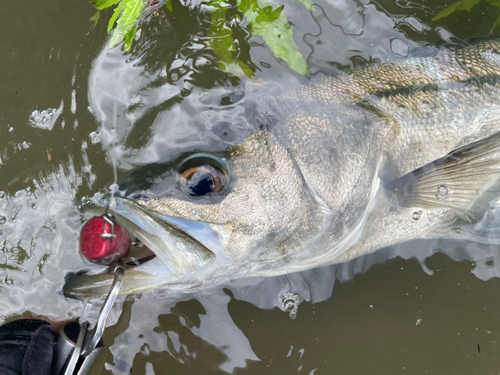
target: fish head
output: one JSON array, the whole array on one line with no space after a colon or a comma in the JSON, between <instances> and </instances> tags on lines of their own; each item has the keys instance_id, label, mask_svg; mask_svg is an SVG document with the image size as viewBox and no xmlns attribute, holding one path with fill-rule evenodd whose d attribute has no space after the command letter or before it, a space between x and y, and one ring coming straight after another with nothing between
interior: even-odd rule
<instances>
[{"instance_id":1,"label":"fish head","mask_svg":"<svg viewBox=\"0 0 500 375\"><path fill-rule=\"evenodd\" d=\"M324 228L325 214L314 199L299 168L291 154L268 131L257 131L248 136L242 144L231 147L220 153L195 152L181 155L173 162L147 165L131 173L119 186L122 196L115 197L116 203L112 207L118 222L155 254L156 260L126 271L121 294L137 293L147 289L170 289L195 290L211 286L235 278L254 275L269 269L278 274L283 271L288 261L301 252ZM75 274L67 278L64 292L66 296L81 299L99 298L106 293L106 287L111 284L112 275L108 273L95 275ZM90 216L102 213L103 207L87 209Z\"/></svg>"}]
</instances>

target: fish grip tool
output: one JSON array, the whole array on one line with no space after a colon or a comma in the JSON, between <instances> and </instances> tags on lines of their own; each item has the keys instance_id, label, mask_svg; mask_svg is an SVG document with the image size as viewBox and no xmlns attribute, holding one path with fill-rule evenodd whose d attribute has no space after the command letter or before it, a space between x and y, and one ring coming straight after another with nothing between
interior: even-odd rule
<instances>
[{"instance_id":1,"label":"fish grip tool","mask_svg":"<svg viewBox=\"0 0 500 375\"><path fill-rule=\"evenodd\" d=\"M97 360L104 347L104 343L102 337L110 311L118 295L124 275L124 270L121 264L117 263L115 267L114 272L114 279L109 292L101 308L96 322L92 330L88 321L80 323L75 321L65 324L62 328L57 340L56 354L53 366L53 373L64 375L87 375Z\"/></svg>"},{"instance_id":2,"label":"fish grip tool","mask_svg":"<svg viewBox=\"0 0 500 375\"><path fill-rule=\"evenodd\" d=\"M95 325L91 329L88 321L79 322L75 321L67 323L61 329L57 341L52 373L60 375L87 375L97 360L104 347L104 343L102 339L107 319L116 300L124 277L124 271L122 259L130 246L125 247L122 240L117 253L115 240L123 233L123 229L115 221L113 216L107 212L103 215L89 220L82 229L80 240L80 250L85 257L95 263L104 265L110 261L114 267L114 278L109 292L106 296L99 312ZM84 235L85 226L103 229L101 233L93 233L93 244L96 239L103 241L99 244L110 249L106 252L100 252L100 258L88 258L82 250L82 239ZM109 252L113 252L114 256L109 258ZM89 303L86 308L93 307ZM103 263L102 259L109 259Z\"/></svg>"}]
</instances>

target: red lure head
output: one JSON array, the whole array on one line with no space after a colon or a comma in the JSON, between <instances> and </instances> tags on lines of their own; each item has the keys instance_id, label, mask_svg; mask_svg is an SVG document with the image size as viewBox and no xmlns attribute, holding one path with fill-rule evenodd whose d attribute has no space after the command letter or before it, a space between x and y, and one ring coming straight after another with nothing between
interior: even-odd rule
<instances>
[{"instance_id":1,"label":"red lure head","mask_svg":"<svg viewBox=\"0 0 500 375\"><path fill-rule=\"evenodd\" d=\"M109 216L94 217L87 221L81 229L79 245L81 254L90 261L102 265L108 265L122 258L126 254L130 247L130 241L128 232L120 225Z\"/></svg>"}]
</instances>

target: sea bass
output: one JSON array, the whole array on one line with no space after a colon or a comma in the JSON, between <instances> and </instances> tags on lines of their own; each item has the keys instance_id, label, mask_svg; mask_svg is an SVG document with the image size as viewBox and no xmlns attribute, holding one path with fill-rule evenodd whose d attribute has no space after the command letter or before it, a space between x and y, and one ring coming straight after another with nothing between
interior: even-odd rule
<instances>
[{"instance_id":1,"label":"sea bass","mask_svg":"<svg viewBox=\"0 0 500 375\"><path fill-rule=\"evenodd\" d=\"M336 76L316 80L297 90L260 101L259 127L240 144L217 152L194 151L180 155L175 161L147 165L131 173L120 185L121 196L116 196L112 209L117 220L151 253L144 263L129 256L121 295L164 289L190 292L214 286L237 278L253 276L274 276L347 261L385 247L419 238L456 238L488 243L500 243L500 237L490 230L489 220L496 215L500 191L500 40L489 39L462 46L443 48L434 56L372 66ZM82 272L68 275L63 289L67 298L98 299L107 293L113 278L112 272L96 274ZM88 216L103 214L105 208L94 206L83 209Z\"/></svg>"}]
</instances>

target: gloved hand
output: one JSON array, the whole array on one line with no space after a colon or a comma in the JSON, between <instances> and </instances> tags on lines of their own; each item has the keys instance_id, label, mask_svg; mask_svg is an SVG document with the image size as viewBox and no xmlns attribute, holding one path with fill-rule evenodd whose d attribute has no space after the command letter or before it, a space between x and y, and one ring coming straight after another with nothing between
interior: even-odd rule
<instances>
[{"instance_id":1,"label":"gloved hand","mask_svg":"<svg viewBox=\"0 0 500 375\"><path fill-rule=\"evenodd\" d=\"M6 324L0 327L0 375L50 375L56 340L56 333L51 324L45 321L37 319L21 319Z\"/></svg>"}]
</instances>

